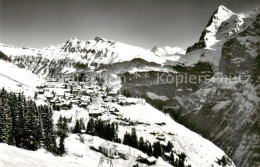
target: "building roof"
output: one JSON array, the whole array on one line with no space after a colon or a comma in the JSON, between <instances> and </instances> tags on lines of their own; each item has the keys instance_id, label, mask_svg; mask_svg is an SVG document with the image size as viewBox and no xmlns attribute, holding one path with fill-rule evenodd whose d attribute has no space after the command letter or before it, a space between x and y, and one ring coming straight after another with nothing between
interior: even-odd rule
<instances>
[{"instance_id":1,"label":"building roof","mask_svg":"<svg viewBox=\"0 0 260 167\"><path fill-rule=\"evenodd\" d=\"M103 148L110 149L118 147L117 146L112 144L108 142L104 142L98 147Z\"/></svg>"},{"instance_id":2,"label":"building roof","mask_svg":"<svg viewBox=\"0 0 260 167\"><path fill-rule=\"evenodd\" d=\"M157 160L154 156L150 156L152 157L147 158L147 161L151 162L155 162Z\"/></svg>"}]
</instances>

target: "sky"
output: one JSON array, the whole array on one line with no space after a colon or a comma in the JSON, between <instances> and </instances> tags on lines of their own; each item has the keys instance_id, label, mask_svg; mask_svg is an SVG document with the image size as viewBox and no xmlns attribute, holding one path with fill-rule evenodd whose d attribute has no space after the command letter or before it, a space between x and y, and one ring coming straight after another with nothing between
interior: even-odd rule
<instances>
[{"instance_id":1,"label":"sky","mask_svg":"<svg viewBox=\"0 0 260 167\"><path fill-rule=\"evenodd\" d=\"M137 46L149 49L155 46L175 46L185 48L198 41L200 35L208 22L210 17L219 5L223 5L234 12L241 12L252 9L260 5L260 0L0 0L0 43L23 47L41 48L66 42L70 37L75 37L81 40L90 40L95 38L96 36Z\"/></svg>"}]
</instances>

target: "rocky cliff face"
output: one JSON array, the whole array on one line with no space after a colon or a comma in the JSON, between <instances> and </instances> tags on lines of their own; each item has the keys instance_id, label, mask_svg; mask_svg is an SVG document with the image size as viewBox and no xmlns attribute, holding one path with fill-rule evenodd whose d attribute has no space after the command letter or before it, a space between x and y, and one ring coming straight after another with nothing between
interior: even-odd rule
<instances>
[{"instance_id":1,"label":"rocky cliff face","mask_svg":"<svg viewBox=\"0 0 260 167\"><path fill-rule=\"evenodd\" d=\"M219 67L219 69L222 73L227 75L238 74L248 75L252 76L257 67L254 66L257 60L257 58L260 54L260 36L259 38L260 30L260 15L258 15L254 21L252 23L247 29L240 33L235 37L225 42L222 49L221 59Z\"/></svg>"},{"instance_id":2,"label":"rocky cliff face","mask_svg":"<svg viewBox=\"0 0 260 167\"><path fill-rule=\"evenodd\" d=\"M216 73L209 81L204 83L197 92L193 93L188 96L188 100L183 100L185 105L183 115L188 126L193 127L197 130L204 136L210 139L227 153L234 161L237 166L256 166L260 164L260 93L259 76L260 78L259 67L259 55L260 51L259 46L260 33L259 24L259 14L249 27L233 38L226 41L223 46L219 68L220 73Z\"/></svg>"}]
</instances>

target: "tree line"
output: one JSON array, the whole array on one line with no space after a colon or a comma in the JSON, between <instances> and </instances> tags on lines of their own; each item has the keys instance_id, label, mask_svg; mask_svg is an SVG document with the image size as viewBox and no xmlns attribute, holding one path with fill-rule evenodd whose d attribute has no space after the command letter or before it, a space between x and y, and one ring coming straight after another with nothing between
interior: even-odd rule
<instances>
[{"instance_id":1,"label":"tree line","mask_svg":"<svg viewBox=\"0 0 260 167\"><path fill-rule=\"evenodd\" d=\"M176 154L178 155L178 159L174 157L173 150L174 146L173 145L169 140L167 143L167 145L163 145L158 141L155 142L151 144L148 140L144 140L143 136L138 139L135 128L132 128L130 133L128 132L124 133L123 144L128 145L141 151L145 153L149 156L153 156L157 158L160 156L161 157L166 161L167 161L172 165L178 167L182 167L186 166L184 164L186 156L184 153ZM170 155L168 156L164 153L170 153Z\"/></svg>"},{"instance_id":2,"label":"tree line","mask_svg":"<svg viewBox=\"0 0 260 167\"><path fill-rule=\"evenodd\" d=\"M0 143L4 143L15 146L21 148L34 151L40 148L43 148L56 155L63 155L65 152L64 140L68 135L69 130L68 127L68 119L64 117L60 117L56 126L56 131L52 119L53 113L51 108L46 105L37 106L33 100L27 98L21 93L17 94L13 92L7 92L3 87L0 91ZM56 143L56 139L59 139L59 144Z\"/></svg>"},{"instance_id":3,"label":"tree line","mask_svg":"<svg viewBox=\"0 0 260 167\"><path fill-rule=\"evenodd\" d=\"M115 142L120 143L121 143L121 139L118 136L118 124L113 122L114 123L106 122L103 120L99 119L95 120L92 118L89 119L87 126L86 133L91 135L98 136L104 139Z\"/></svg>"},{"instance_id":4,"label":"tree line","mask_svg":"<svg viewBox=\"0 0 260 167\"><path fill-rule=\"evenodd\" d=\"M12 92L7 92L3 87L0 91L0 142L5 143L29 150L36 150L41 147L51 152L55 153L57 150L56 141L55 143L56 135L55 137L54 127L52 119L52 111L49 107L45 105L37 106L33 100L27 100L25 96L21 94L16 94Z\"/></svg>"}]
</instances>

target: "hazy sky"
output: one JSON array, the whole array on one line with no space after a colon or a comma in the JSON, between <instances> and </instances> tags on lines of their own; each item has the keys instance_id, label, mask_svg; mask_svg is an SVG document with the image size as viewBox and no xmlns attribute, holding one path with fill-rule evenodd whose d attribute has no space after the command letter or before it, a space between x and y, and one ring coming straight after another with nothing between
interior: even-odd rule
<instances>
[{"instance_id":1,"label":"hazy sky","mask_svg":"<svg viewBox=\"0 0 260 167\"><path fill-rule=\"evenodd\" d=\"M143 47L147 49L156 45L161 46L177 46L185 48L197 41L201 33L213 12L221 4L235 12L239 12L259 6L260 0L225 0L221 1L215 0L125 0L32 0L0 0L0 42L17 46L22 46L39 48L51 45L62 43L74 36L82 40L88 40L93 39L97 36L112 40L119 41L129 44Z\"/></svg>"}]
</instances>

